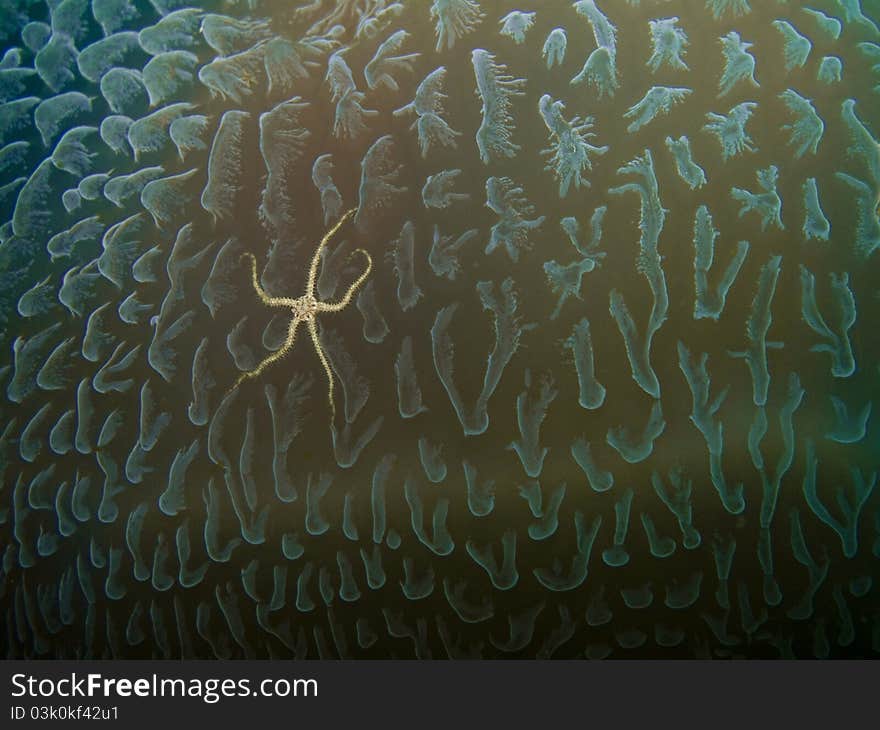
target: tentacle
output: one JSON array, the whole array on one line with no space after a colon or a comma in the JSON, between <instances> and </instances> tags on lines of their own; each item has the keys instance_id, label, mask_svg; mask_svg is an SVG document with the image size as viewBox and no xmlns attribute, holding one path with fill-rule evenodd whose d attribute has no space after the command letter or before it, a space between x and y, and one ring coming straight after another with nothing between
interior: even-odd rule
<instances>
[{"instance_id":1,"label":"tentacle","mask_svg":"<svg viewBox=\"0 0 880 730\"><path fill-rule=\"evenodd\" d=\"M318 269L318 264L321 258L321 254L323 249L346 221L354 215L357 209L353 208L345 213L331 228L322 238L316 251L315 252L311 261L307 285L306 292L316 296L315 288L317 279Z\"/></svg>"},{"instance_id":2,"label":"tentacle","mask_svg":"<svg viewBox=\"0 0 880 730\"><path fill-rule=\"evenodd\" d=\"M330 409L331 419L331 423L335 421L334 381L332 371L328 360L325 354L319 337L315 318L313 317L308 320L308 327L314 346L316 352L323 366L328 379L328 401Z\"/></svg>"},{"instance_id":3,"label":"tentacle","mask_svg":"<svg viewBox=\"0 0 880 730\"><path fill-rule=\"evenodd\" d=\"M352 254L360 253L366 258L367 264L365 269L358 278L354 281L345 294L338 302L318 302L317 305L318 310L324 312L337 312L342 310L350 303L353 296L364 283L371 272L372 266L372 260L370 255L366 250L358 248Z\"/></svg>"}]
</instances>

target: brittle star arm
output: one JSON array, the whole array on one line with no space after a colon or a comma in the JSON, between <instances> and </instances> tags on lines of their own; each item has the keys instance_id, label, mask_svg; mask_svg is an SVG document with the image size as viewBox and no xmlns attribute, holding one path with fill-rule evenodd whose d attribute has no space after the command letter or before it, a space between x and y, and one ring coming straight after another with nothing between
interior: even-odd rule
<instances>
[{"instance_id":1,"label":"brittle star arm","mask_svg":"<svg viewBox=\"0 0 880 730\"><path fill-rule=\"evenodd\" d=\"M315 350L324 368L328 381L328 401L331 413L331 422L335 420L334 382L333 375L329 362L325 354L318 334L316 320L314 317L308 318L308 327Z\"/></svg>"},{"instance_id":2,"label":"brittle star arm","mask_svg":"<svg viewBox=\"0 0 880 730\"><path fill-rule=\"evenodd\" d=\"M249 260L252 285L255 292L263 304L270 307L278 307L289 308L294 305L294 299L287 297L272 297L261 286L257 273L257 261L253 254L246 252L241 255L241 258Z\"/></svg>"},{"instance_id":3,"label":"brittle star arm","mask_svg":"<svg viewBox=\"0 0 880 730\"><path fill-rule=\"evenodd\" d=\"M288 354L295 344L296 331L301 319L294 317L290 322L285 340L277 350L260 362L256 368L252 370L246 371L240 374L232 389L238 386L245 380L257 377L268 367Z\"/></svg>"},{"instance_id":4,"label":"brittle star arm","mask_svg":"<svg viewBox=\"0 0 880 730\"><path fill-rule=\"evenodd\" d=\"M315 287L317 279L318 265L321 259L321 254L323 249L346 221L354 215L356 208L352 208L346 212L322 238L317 249L314 254L310 264L309 274L307 283L306 292L315 296Z\"/></svg>"},{"instance_id":5,"label":"brittle star arm","mask_svg":"<svg viewBox=\"0 0 880 730\"><path fill-rule=\"evenodd\" d=\"M345 294L338 302L318 302L318 310L324 312L338 312L348 306L353 296L364 283L370 274L372 266L372 261L371 257L367 251L359 248L352 253L361 253L366 259L367 265L365 269L358 278L354 281Z\"/></svg>"}]
</instances>

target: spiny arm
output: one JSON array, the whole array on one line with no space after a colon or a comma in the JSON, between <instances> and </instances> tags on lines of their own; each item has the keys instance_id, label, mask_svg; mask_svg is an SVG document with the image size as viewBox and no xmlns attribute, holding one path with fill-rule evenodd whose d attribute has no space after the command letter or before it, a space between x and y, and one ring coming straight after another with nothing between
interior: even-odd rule
<instances>
[{"instance_id":1,"label":"spiny arm","mask_svg":"<svg viewBox=\"0 0 880 730\"><path fill-rule=\"evenodd\" d=\"M292 307L294 303L294 299L287 297L272 297L261 286L257 272L257 261L253 254L246 252L241 255L241 259L245 259L249 261L252 286L258 297L264 305L271 307Z\"/></svg>"},{"instance_id":2,"label":"spiny arm","mask_svg":"<svg viewBox=\"0 0 880 730\"><path fill-rule=\"evenodd\" d=\"M324 368L328 381L328 402L330 409L330 417L331 423L335 422L334 380L332 371L328 360L325 354L319 337L315 318L308 319L308 327L315 350Z\"/></svg>"},{"instance_id":3,"label":"spiny arm","mask_svg":"<svg viewBox=\"0 0 880 730\"><path fill-rule=\"evenodd\" d=\"M330 312L335 312L340 311L346 307L350 303L353 296L364 283L370 274L372 267L372 260L370 255L365 249L356 249L353 254L360 253L365 257L367 264L365 269L349 288L341 300L337 302L319 302L318 306L321 311Z\"/></svg>"},{"instance_id":4,"label":"spiny arm","mask_svg":"<svg viewBox=\"0 0 880 730\"><path fill-rule=\"evenodd\" d=\"M318 265L321 259L321 254L323 249L346 221L354 215L356 208L352 208L345 213L331 228L322 238L318 247L313 256L310 266L309 275L306 292L316 296L315 288L317 279L318 269Z\"/></svg>"},{"instance_id":5,"label":"spiny arm","mask_svg":"<svg viewBox=\"0 0 880 730\"><path fill-rule=\"evenodd\" d=\"M270 366L288 354L293 347L295 342L296 332L300 320L294 317L289 324L286 338L280 348L267 357L254 369L241 373L230 391L237 387L244 381L248 379L256 378Z\"/></svg>"}]
</instances>

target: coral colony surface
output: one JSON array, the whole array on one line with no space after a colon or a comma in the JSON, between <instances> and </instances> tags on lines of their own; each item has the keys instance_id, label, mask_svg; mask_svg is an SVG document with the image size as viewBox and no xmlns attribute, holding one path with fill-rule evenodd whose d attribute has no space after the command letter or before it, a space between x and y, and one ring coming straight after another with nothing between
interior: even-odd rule
<instances>
[{"instance_id":1,"label":"coral colony surface","mask_svg":"<svg viewBox=\"0 0 880 730\"><path fill-rule=\"evenodd\" d=\"M870 0L202 0L0 0L0 609L3 653L10 657L419 657L868 657L880 654L880 415L872 406L880 397L880 2Z\"/></svg>"}]
</instances>

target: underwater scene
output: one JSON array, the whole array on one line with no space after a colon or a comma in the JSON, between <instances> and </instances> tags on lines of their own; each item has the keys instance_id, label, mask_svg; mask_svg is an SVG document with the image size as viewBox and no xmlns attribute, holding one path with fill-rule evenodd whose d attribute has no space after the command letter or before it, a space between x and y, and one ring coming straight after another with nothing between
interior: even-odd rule
<instances>
[{"instance_id":1,"label":"underwater scene","mask_svg":"<svg viewBox=\"0 0 880 730\"><path fill-rule=\"evenodd\" d=\"M880 1L834 0L0 0L0 466L0 643L7 658L868 658L880 655L880 411L880 142Z\"/></svg>"}]
</instances>

